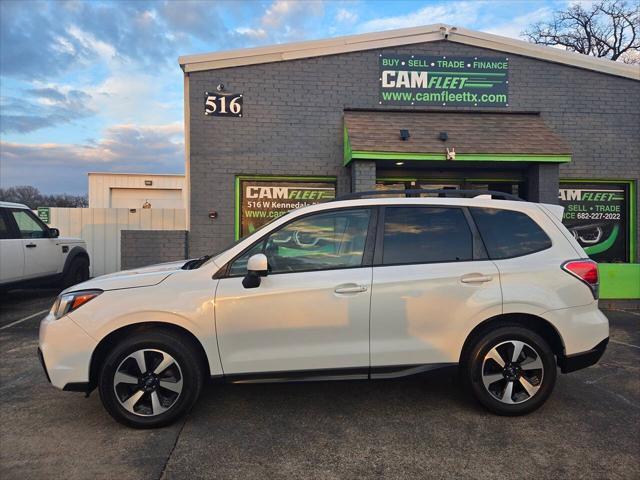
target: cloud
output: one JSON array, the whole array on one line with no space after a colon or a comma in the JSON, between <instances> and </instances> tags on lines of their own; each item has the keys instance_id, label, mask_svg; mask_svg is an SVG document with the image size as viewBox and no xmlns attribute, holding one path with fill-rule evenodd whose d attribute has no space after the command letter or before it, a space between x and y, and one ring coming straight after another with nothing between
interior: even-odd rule
<instances>
[{"instance_id":1,"label":"cloud","mask_svg":"<svg viewBox=\"0 0 640 480\"><path fill-rule=\"evenodd\" d=\"M442 23L462 25L467 25L473 23L477 20L480 10L487 3L480 1L457 1L434 5L427 6L408 14L376 18L367 21L361 24L357 29L361 32L366 32L379 31L427 25L437 23Z\"/></svg>"},{"instance_id":2,"label":"cloud","mask_svg":"<svg viewBox=\"0 0 640 480\"><path fill-rule=\"evenodd\" d=\"M181 117L183 109L183 92L181 86L181 70L176 67L171 69L159 70L153 73L138 73L119 68L114 70L107 78L92 87L92 98L88 105L94 110L100 112L101 116L112 119L117 119L117 123L138 123L142 124L161 123L166 123Z\"/></svg>"},{"instance_id":3,"label":"cloud","mask_svg":"<svg viewBox=\"0 0 640 480\"><path fill-rule=\"evenodd\" d=\"M234 32L249 39L261 43L278 43L309 38L311 32L317 31L319 21L324 15L324 2L320 0L294 1L290 0L274 0L255 24L236 28Z\"/></svg>"},{"instance_id":4,"label":"cloud","mask_svg":"<svg viewBox=\"0 0 640 480\"><path fill-rule=\"evenodd\" d=\"M225 25L216 7L216 3L200 1L166 1L160 4L157 10L157 19L165 23L171 33L179 37L184 38L192 35L204 41L209 42L214 46L220 44L226 44L230 35L230 31ZM223 8L228 5L223 4L219 4Z\"/></svg>"},{"instance_id":5,"label":"cloud","mask_svg":"<svg viewBox=\"0 0 640 480\"><path fill-rule=\"evenodd\" d=\"M138 0L133 2L34 2L0 1L0 66L3 75L31 79L35 78L44 79L90 63L117 61L135 63L140 67L145 67L170 64L174 67L177 56L192 45L194 37L208 42L212 49L233 44L234 36L225 25L218 12L225 4L200 1L152 1Z\"/></svg>"},{"instance_id":6,"label":"cloud","mask_svg":"<svg viewBox=\"0 0 640 480\"><path fill-rule=\"evenodd\" d=\"M96 112L87 106L92 96L83 91L69 87L60 87L52 85L36 88L27 89L24 98L0 97L0 109L2 113L0 120L0 133L29 133L43 128L52 127L63 124L67 124L92 115Z\"/></svg>"},{"instance_id":7,"label":"cloud","mask_svg":"<svg viewBox=\"0 0 640 480\"><path fill-rule=\"evenodd\" d=\"M486 29L483 29L485 32L512 38L520 38L523 31L533 23L544 20L551 17L553 9L549 7L542 7L532 12L527 13L513 18L508 21Z\"/></svg>"},{"instance_id":8,"label":"cloud","mask_svg":"<svg viewBox=\"0 0 640 480\"><path fill-rule=\"evenodd\" d=\"M23 144L11 142L0 142L0 172L1 186L6 187L14 185L32 185L48 193L81 193L86 191L87 185L86 174L90 171L117 171L170 173L184 171L183 127L179 122L171 124L138 126L132 125L118 125L110 127L105 131L104 138L98 141L88 141L83 144Z\"/></svg>"},{"instance_id":9,"label":"cloud","mask_svg":"<svg viewBox=\"0 0 640 480\"><path fill-rule=\"evenodd\" d=\"M335 20L340 23L355 23L358 19L358 15L356 13L344 8L339 8L336 13Z\"/></svg>"},{"instance_id":10,"label":"cloud","mask_svg":"<svg viewBox=\"0 0 640 480\"><path fill-rule=\"evenodd\" d=\"M268 32L262 28L237 27L234 31L240 35L246 36L250 38L261 40L268 38Z\"/></svg>"}]
</instances>

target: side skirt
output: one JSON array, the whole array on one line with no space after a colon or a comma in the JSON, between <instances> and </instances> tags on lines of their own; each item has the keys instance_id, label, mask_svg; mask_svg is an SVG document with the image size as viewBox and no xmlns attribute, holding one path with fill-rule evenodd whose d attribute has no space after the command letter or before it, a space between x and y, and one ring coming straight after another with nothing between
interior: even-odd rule
<instances>
[{"instance_id":1,"label":"side skirt","mask_svg":"<svg viewBox=\"0 0 640 480\"><path fill-rule=\"evenodd\" d=\"M339 369L327 369L292 371L263 372L255 373L225 374L221 379L219 375L211 378L230 383L273 383L319 381L348 380L389 379L421 374L434 370L457 366L457 363L439 363L435 364L409 365L343 368Z\"/></svg>"}]
</instances>

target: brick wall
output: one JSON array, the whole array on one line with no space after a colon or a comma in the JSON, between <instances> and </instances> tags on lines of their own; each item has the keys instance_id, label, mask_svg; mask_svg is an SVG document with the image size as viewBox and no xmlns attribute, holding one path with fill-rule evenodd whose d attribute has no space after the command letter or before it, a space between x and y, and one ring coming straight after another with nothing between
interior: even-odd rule
<instances>
[{"instance_id":1,"label":"brick wall","mask_svg":"<svg viewBox=\"0 0 640 480\"><path fill-rule=\"evenodd\" d=\"M121 268L125 270L160 263L186 259L187 257L187 232L180 230L155 231L151 230L121 230Z\"/></svg>"},{"instance_id":2,"label":"brick wall","mask_svg":"<svg viewBox=\"0 0 640 480\"><path fill-rule=\"evenodd\" d=\"M241 174L303 175L336 176L338 180L338 194L349 191L351 186L351 169L343 166L343 109L348 108L381 108L378 102L378 56L381 52L427 55L498 56L499 52L443 41L290 61L190 73L191 224L190 247L195 256L217 250L233 240L234 208L234 177ZM640 176L640 82L558 64L507 54L509 58L509 105L501 111L540 111L546 123L567 140L573 150L573 162L560 166L560 176L568 178L605 178L632 179ZM227 92L244 93L243 118L205 117L204 112L204 92L213 90L222 82ZM210 210L219 211L219 218L211 222L207 215ZM395 107L407 110L431 110L423 107ZM355 178L355 187L359 189L360 180Z\"/></svg>"},{"instance_id":3,"label":"brick wall","mask_svg":"<svg viewBox=\"0 0 640 480\"><path fill-rule=\"evenodd\" d=\"M354 160L351 165L351 192L358 192L375 190L376 180L376 165L374 161L360 160Z\"/></svg>"},{"instance_id":4,"label":"brick wall","mask_svg":"<svg viewBox=\"0 0 640 480\"><path fill-rule=\"evenodd\" d=\"M527 197L529 201L547 203L557 203L559 190L558 173L559 164L546 164L542 163L531 165L528 169L527 173L528 183L528 193Z\"/></svg>"}]
</instances>

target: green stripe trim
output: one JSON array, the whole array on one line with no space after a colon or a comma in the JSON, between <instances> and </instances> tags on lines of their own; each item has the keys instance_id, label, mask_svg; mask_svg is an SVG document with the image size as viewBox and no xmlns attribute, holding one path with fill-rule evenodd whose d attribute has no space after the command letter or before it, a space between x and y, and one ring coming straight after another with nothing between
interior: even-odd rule
<instances>
[{"instance_id":1,"label":"green stripe trim","mask_svg":"<svg viewBox=\"0 0 640 480\"><path fill-rule=\"evenodd\" d=\"M349 138L348 132L346 127L345 125L343 129L344 131L343 137L344 159L344 165L346 166L351 161L352 157L352 151Z\"/></svg>"},{"instance_id":2,"label":"green stripe trim","mask_svg":"<svg viewBox=\"0 0 640 480\"><path fill-rule=\"evenodd\" d=\"M478 72L478 73L459 71L455 72L441 71L430 71L429 74L432 75L449 75L472 76L498 76L502 77L506 76L506 73L482 73Z\"/></svg>"},{"instance_id":3,"label":"green stripe trim","mask_svg":"<svg viewBox=\"0 0 640 480\"><path fill-rule=\"evenodd\" d=\"M571 154L558 155L554 154L510 154L498 153L494 154L480 153L468 153L466 154L456 154L456 160L451 160L451 162L467 161L487 161L510 162L537 162L560 163L569 163L571 160ZM349 155L346 155L347 150L345 146L345 165L349 164L352 159L379 160L410 161L446 161L446 153L415 153L393 152L361 151L351 151L349 148Z\"/></svg>"},{"instance_id":4,"label":"green stripe trim","mask_svg":"<svg viewBox=\"0 0 640 480\"><path fill-rule=\"evenodd\" d=\"M640 264L618 264L598 263L600 282L600 299L640 299Z\"/></svg>"},{"instance_id":5,"label":"green stripe trim","mask_svg":"<svg viewBox=\"0 0 640 480\"><path fill-rule=\"evenodd\" d=\"M405 182L412 181L430 183L440 183L444 182L461 184L464 183L475 183L486 182L497 183L501 182L508 183L519 183L524 181L523 179L511 178L442 178L420 177L377 177L375 181L384 182Z\"/></svg>"},{"instance_id":6,"label":"green stripe trim","mask_svg":"<svg viewBox=\"0 0 640 480\"><path fill-rule=\"evenodd\" d=\"M235 181L235 204L234 227L234 235L236 241L240 238L240 216L241 212L240 203L240 183L241 177L236 176Z\"/></svg>"},{"instance_id":7,"label":"green stripe trim","mask_svg":"<svg viewBox=\"0 0 640 480\"><path fill-rule=\"evenodd\" d=\"M590 255L601 253L609 249L614 244L619 232L619 225L616 224L608 238L602 242L590 246L584 247L585 252Z\"/></svg>"}]
</instances>

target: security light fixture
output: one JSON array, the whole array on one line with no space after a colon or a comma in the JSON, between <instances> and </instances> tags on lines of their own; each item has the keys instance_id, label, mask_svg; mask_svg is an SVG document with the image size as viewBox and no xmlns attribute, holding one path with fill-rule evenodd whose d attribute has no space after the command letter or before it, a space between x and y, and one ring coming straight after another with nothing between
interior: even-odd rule
<instances>
[{"instance_id":1,"label":"security light fixture","mask_svg":"<svg viewBox=\"0 0 640 480\"><path fill-rule=\"evenodd\" d=\"M400 132L400 136L401 140L405 141L409 139L410 135L409 130L405 129L401 129Z\"/></svg>"},{"instance_id":2,"label":"security light fixture","mask_svg":"<svg viewBox=\"0 0 640 480\"><path fill-rule=\"evenodd\" d=\"M404 165L404 162L400 161L396 162L395 163L396 166L400 166Z\"/></svg>"},{"instance_id":3,"label":"security light fixture","mask_svg":"<svg viewBox=\"0 0 640 480\"><path fill-rule=\"evenodd\" d=\"M448 138L448 133L445 131L439 133L439 139L442 141L446 141Z\"/></svg>"},{"instance_id":4,"label":"security light fixture","mask_svg":"<svg viewBox=\"0 0 640 480\"><path fill-rule=\"evenodd\" d=\"M221 83L217 85L216 89L218 92L222 92L225 88L224 84L222 83Z\"/></svg>"}]
</instances>

